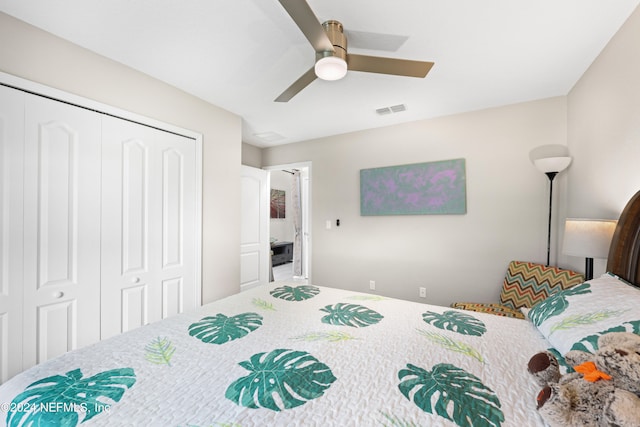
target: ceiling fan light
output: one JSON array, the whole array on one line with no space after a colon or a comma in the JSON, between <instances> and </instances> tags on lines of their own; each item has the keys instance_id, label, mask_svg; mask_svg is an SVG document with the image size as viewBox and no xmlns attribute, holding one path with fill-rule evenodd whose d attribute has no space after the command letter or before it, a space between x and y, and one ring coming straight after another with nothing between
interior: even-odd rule
<instances>
[{"instance_id":1,"label":"ceiling fan light","mask_svg":"<svg viewBox=\"0 0 640 427\"><path fill-rule=\"evenodd\" d=\"M331 81L341 79L347 74L347 64L345 60L336 56L327 56L318 60L315 65L315 72L318 78Z\"/></svg>"}]
</instances>

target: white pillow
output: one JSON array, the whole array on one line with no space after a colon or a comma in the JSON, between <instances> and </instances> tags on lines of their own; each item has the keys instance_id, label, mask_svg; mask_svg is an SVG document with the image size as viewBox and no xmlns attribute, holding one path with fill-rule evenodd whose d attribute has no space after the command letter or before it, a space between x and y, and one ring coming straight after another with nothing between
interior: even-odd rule
<instances>
[{"instance_id":1,"label":"white pillow","mask_svg":"<svg viewBox=\"0 0 640 427\"><path fill-rule=\"evenodd\" d=\"M640 290L608 273L600 277L558 292L537 304L529 311L528 316L531 321L555 348L564 356L569 350L576 349L592 352L597 349L597 338L604 333L616 331L623 331L632 332L640 335Z\"/></svg>"}]
</instances>

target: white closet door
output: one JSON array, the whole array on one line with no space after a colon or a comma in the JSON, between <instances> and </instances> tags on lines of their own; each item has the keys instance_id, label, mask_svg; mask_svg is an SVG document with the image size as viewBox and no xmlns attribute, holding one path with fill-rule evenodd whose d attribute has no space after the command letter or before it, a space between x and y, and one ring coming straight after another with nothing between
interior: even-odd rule
<instances>
[{"instance_id":1,"label":"white closet door","mask_svg":"<svg viewBox=\"0 0 640 427\"><path fill-rule=\"evenodd\" d=\"M24 169L24 368L99 340L100 324L100 245L100 177L101 152L100 116L93 112L35 96L27 95L25 112Z\"/></svg>"},{"instance_id":2,"label":"white closet door","mask_svg":"<svg viewBox=\"0 0 640 427\"><path fill-rule=\"evenodd\" d=\"M103 307L101 337L106 338L195 307L199 290L195 282L195 199L195 142L191 139L111 117L105 117L103 121L102 276L101 298Z\"/></svg>"},{"instance_id":3,"label":"white closet door","mask_svg":"<svg viewBox=\"0 0 640 427\"><path fill-rule=\"evenodd\" d=\"M22 308L23 300L22 273L23 245L22 241L23 223L23 172L22 167L23 157L24 103L25 94L19 91L0 86L0 288L0 383L3 383L22 370Z\"/></svg>"}]
</instances>

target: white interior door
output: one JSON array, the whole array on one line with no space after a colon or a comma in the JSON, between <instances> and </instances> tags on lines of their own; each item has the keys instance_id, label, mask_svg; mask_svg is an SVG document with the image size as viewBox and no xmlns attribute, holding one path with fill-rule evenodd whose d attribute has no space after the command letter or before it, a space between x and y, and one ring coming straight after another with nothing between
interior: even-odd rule
<instances>
[{"instance_id":1,"label":"white interior door","mask_svg":"<svg viewBox=\"0 0 640 427\"><path fill-rule=\"evenodd\" d=\"M103 122L103 184L102 213L103 217L102 238L102 304L112 309L102 315L102 339L109 337L197 306L200 290L195 276L196 218L196 147L192 139L107 116Z\"/></svg>"},{"instance_id":2,"label":"white interior door","mask_svg":"<svg viewBox=\"0 0 640 427\"><path fill-rule=\"evenodd\" d=\"M36 96L27 95L25 113L24 162L24 263L23 273L24 293L24 369L71 350L98 341L100 337L100 246L100 181L101 151L100 116L96 113Z\"/></svg>"},{"instance_id":3,"label":"white interior door","mask_svg":"<svg viewBox=\"0 0 640 427\"><path fill-rule=\"evenodd\" d=\"M22 323L23 288L22 283L23 267L23 165L24 105L24 93L0 85L0 383L3 383L22 370Z\"/></svg>"},{"instance_id":4,"label":"white interior door","mask_svg":"<svg viewBox=\"0 0 640 427\"><path fill-rule=\"evenodd\" d=\"M269 280L269 261L270 257L269 234L269 176L267 171L242 165L241 182L242 201L241 212L241 290L246 290L255 286L267 284Z\"/></svg>"},{"instance_id":5,"label":"white interior door","mask_svg":"<svg viewBox=\"0 0 640 427\"><path fill-rule=\"evenodd\" d=\"M302 275L305 280L309 278L310 245L310 183L309 168L300 168L301 172L301 195L302 217Z\"/></svg>"}]
</instances>

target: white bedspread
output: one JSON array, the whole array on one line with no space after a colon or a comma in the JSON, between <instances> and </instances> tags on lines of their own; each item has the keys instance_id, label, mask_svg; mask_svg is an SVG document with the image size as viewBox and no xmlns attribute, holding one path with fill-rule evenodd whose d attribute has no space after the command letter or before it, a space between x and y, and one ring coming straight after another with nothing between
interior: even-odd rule
<instances>
[{"instance_id":1,"label":"white bedspread","mask_svg":"<svg viewBox=\"0 0 640 427\"><path fill-rule=\"evenodd\" d=\"M24 372L0 387L0 416L10 425L74 425L130 426L543 426L535 408L538 388L527 373L526 365L531 355L550 347L530 322L322 287L280 282L257 288L207 305L197 311L167 319L59 357Z\"/></svg>"}]
</instances>

